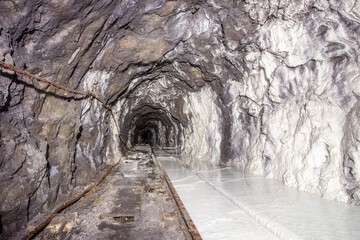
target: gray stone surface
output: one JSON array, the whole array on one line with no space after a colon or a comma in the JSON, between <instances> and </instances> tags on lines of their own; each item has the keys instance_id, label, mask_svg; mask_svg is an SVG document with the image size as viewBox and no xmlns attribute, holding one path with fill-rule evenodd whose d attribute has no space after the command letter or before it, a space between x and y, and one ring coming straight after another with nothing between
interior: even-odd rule
<instances>
[{"instance_id":1,"label":"gray stone surface","mask_svg":"<svg viewBox=\"0 0 360 240\"><path fill-rule=\"evenodd\" d=\"M33 238L35 239L132 239L145 239L188 240L192 239L179 210L164 178L162 170L153 160L151 149L147 146L136 146L128 155L121 164L113 168L103 181L76 203L70 206L56 216L47 227ZM28 232L37 226L47 217L46 214L42 216L40 215L30 221L27 226ZM8 239L18 239L26 234L22 232L17 233ZM78 195L81 188L77 188L72 194L74 196ZM99 179L108 172L104 171L96 178Z\"/></svg>"},{"instance_id":2,"label":"gray stone surface","mask_svg":"<svg viewBox=\"0 0 360 240\"><path fill-rule=\"evenodd\" d=\"M33 73L69 87L84 91L92 91L107 101L114 109L122 137L129 145L144 141L180 147L182 151L208 161L229 165L282 181L287 185L332 199L359 204L359 111L360 75L359 66L360 6L357 0L335 1L330 0L312 1L297 0L279 1L160 1L19 1L0 1L0 59ZM2 232L12 232L21 228L39 212L49 211L75 187L89 184L105 164L114 164L124 153L114 122L98 102L80 98L5 70L0 71L0 126L1 142L0 175L0 209Z\"/></svg>"}]
</instances>

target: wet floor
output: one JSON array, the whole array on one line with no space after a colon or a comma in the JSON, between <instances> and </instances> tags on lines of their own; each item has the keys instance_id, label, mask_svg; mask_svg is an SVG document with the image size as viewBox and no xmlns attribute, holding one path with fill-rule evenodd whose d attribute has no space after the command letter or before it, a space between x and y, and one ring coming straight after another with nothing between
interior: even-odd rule
<instances>
[{"instance_id":1,"label":"wet floor","mask_svg":"<svg viewBox=\"0 0 360 240\"><path fill-rule=\"evenodd\" d=\"M172 148L165 151L157 149L155 153L171 180L200 233L204 239L327 239L360 239L360 207L352 206L345 203L327 200L315 195L299 191L286 186L276 180L268 179L258 176L247 175L245 180L243 172L229 167L216 166L187 157L178 155ZM191 168L186 168L182 163L186 163Z\"/></svg>"}]
</instances>

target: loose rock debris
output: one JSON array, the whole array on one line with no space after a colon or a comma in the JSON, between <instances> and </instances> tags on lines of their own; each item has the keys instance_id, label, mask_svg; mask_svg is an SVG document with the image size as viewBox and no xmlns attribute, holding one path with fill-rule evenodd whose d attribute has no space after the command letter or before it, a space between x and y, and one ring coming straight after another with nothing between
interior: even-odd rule
<instances>
[{"instance_id":1,"label":"loose rock debris","mask_svg":"<svg viewBox=\"0 0 360 240\"><path fill-rule=\"evenodd\" d=\"M179 210L174 200L158 165L154 163L151 157L151 149L147 146L136 146L129 154L127 158L110 172L106 179L86 196L73 205L69 207L55 217L47 227L34 238L36 239L170 239L193 239L190 235ZM28 226L35 225L35 222L30 222Z\"/></svg>"}]
</instances>

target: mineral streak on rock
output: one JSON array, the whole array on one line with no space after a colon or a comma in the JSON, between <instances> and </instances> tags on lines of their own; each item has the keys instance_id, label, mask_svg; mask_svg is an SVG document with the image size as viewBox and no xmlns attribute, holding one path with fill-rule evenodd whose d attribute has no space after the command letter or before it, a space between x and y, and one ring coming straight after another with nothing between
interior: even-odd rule
<instances>
[{"instance_id":1,"label":"mineral streak on rock","mask_svg":"<svg viewBox=\"0 0 360 240\"><path fill-rule=\"evenodd\" d=\"M0 59L32 73L71 88L86 92L90 90L111 105L118 121L121 136L130 146L144 142L166 146L178 146L184 154L192 154L206 161L224 164L281 181L290 186L328 198L360 205L359 121L360 105L360 68L359 64L360 34L360 2L355 0L334 1L330 0L247 1L129 1L20 1L0 1ZM25 227L27 221L40 212L48 212L66 197L75 187L89 184L105 165L118 162L125 150L108 112L98 102L69 95L60 90L2 69L0 76L0 133L1 137L0 170L0 209L2 234L11 233Z\"/></svg>"}]
</instances>

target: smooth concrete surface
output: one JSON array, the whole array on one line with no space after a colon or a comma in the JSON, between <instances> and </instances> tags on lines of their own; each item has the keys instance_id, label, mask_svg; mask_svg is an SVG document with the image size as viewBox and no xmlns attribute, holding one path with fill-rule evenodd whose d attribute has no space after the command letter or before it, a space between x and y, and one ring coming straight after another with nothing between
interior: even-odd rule
<instances>
[{"instance_id":1,"label":"smooth concrete surface","mask_svg":"<svg viewBox=\"0 0 360 240\"><path fill-rule=\"evenodd\" d=\"M168 149L164 151L159 149L154 152L166 171L204 239L330 239L360 239L360 208L344 203L327 200L315 195L306 193L287 187L278 181L258 176L246 175L241 171L230 167L215 166L187 156L178 155L174 149Z\"/></svg>"}]
</instances>

